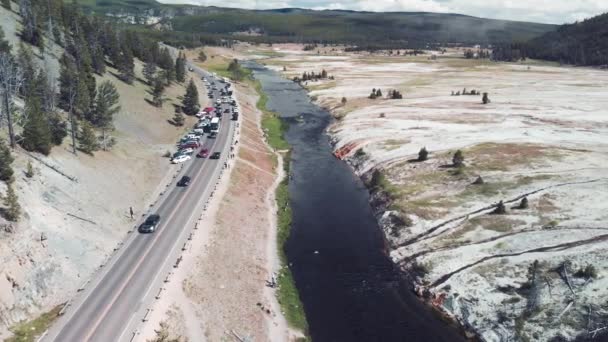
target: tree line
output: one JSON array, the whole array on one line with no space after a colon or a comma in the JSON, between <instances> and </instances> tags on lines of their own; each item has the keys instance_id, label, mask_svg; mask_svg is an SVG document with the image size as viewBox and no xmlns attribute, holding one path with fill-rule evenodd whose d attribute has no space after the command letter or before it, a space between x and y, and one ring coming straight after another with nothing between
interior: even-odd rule
<instances>
[{"instance_id":1,"label":"tree line","mask_svg":"<svg viewBox=\"0 0 608 342\"><path fill-rule=\"evenodd\" d=\"M75 3L67 4L60 0L18 0L18 7L22 22L19 46L12 46L5 38L4 32L0 29L0 126L8 129L8 143L0 139L0 179L8 185L1 214L6 218L15 222L20 216L20 209L15 191L12 187L13 177L11 149L19 145L25 150L48 155L54 146L61 145L67 136L71 134L72 150L91 154L98 149L109 149L114 142L110 134L113 129L114 116L120 111L119 94L115 85L110 81L97 82L95 75L105 75L108 66L114 68L120 80L130 84L135 80L134 58L156 63L169 70L164 79L176 78L185 81L185 56L176 64L166 49L161 49L158 43L136 31L119 27L99 17L84 15ZM53 43L64 49L59 60L60 67L58 80L53 76L44 62L45 52ZM2 7L12 9L13 5L10 0L2 0ZM35 172L29 163L25 175L31 178Z\"/></svg>"}]
</instances>

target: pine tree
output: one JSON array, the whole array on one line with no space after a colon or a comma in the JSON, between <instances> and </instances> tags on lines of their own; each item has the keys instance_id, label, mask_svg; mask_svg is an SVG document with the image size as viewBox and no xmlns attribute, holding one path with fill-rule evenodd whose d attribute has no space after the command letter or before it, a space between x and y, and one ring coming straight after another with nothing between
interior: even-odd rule
<instances>
[{"instance_id":1,"label":"pine tree","mask_svg":"<svg viewBox=\"0 0 608 342\"><path fill-rule=\"evenodd\" d=\"M177 82L181 83L185 82L186 70L185 66L186 64L186 59L185 57L181 52L175 62L175 75Z\"/></svg>"},{"instance_id":2,"label":"pine tree","mask_svg":"<svg viewBox=\"0 0 608 342\"><path fill-rule=\"evenodd\" d=\"M163 48L160 52L159 59L158 57L157 65L161 68L165 70L173 69L174 65L174 62L168 49L167 48Z\"/></svg>"},{"instance_id":3,"label":"pine tree","mask_svg":"<svg viewBox=\"0 0 608 342\"><path fill-rule=\"evenodd\" d=\"M425 146L419 151L418 156L418 161L426 161L428 158L428 152Z\"/></svg>"},{"instance_id":4,"label":"pine tree","mask_svg":"<svg viewBox=\"0 0 608 342\"><path fill-rule=\"evenodd\" d=\"M204 50L201 49L198 56L198 60L201 62L205 62L207 59L207 57L204 51Z\"/></svg>"},{"instance_id":5,"label":"pine tree","mask_svg":"<svg viewBox=\"0 0 608 342\"><path fill-rule=\"evenodd\" d=\"M13 180L13 176L14 172L11 165L14 160L8 147L3 139L0 139L0 180L7 182L11 182Z\"/></svg>"},{"instance_id":6,"label":"pine tree","mask_svg":"<svg viewBox=\"0 0 608 342\"><path fill-rule=\"evenodd\" d=\"M153 97L153 101L152 99L153 104L157 107L162 107L163 99L164 101L163 96L165 89L165 84L163 80L159 77L158 77L154 79Z\"/></svg>"},{"instance_id":7,"label":"pine tree","mask_svg":"<svg viewBox=\"0 0 608 342\"><path fill-rule=\"evenodd\" d=\"M145 64L142 72L149 85L154 85L155 78L157 70L157 65L152 62L147 62Z\"/></svg>"},{"instance_id":8,"label":"pine tree","mask_svg":"<svg viewBox=\"0 0 608 342\"><path fill-rule=\"evenodd\" d=\"M343 106L346 105L347 101L346 97L342 97L341 102Z\"/></svg>"},{"instance_id":9,"label":"pine tree","mask_svg":"<svg viewBox=\"0 0 608 342\"><path fill-rule=\"evenodd\" d=\"M47 155L50 153L52 146L52 141L49 123L42 110L40 98L34 94L32 94L27 98L25 110L27 118L24 127L21 144L23 148L29 151L35 151Z\"/></svg>"},{"instance_id":10,"label":"pine tree","mask_svg":"<svg viewBox=\"0 0 608 342\"><path fill-rule=\"evenodd\" d=\"M200 107L199 102L198 92L195 84L194 83L193 79L191 79L188 86L187 85L186 93L183 100L183 112L189 115L193 115L197 113Z\"/></svg>"},{"instance_id":11,"label":"pine tree","mask_svg":"<svg viewBox=\"0 0 608 342\"><path fill-rule=\"evenodd\" d=\"M95 125L100 128L102 132L102 146L105 151L107 148L107 141L106 132L113 130L113 115L120 111L120 106L117 105L120 97L114 85L109 81L105 81L100 84L97 93L97 97L95 103Z\"/></svg>"},{"instance_id":12,"label":"pine tree","mask_svg":"<svg viewBox=\"0 0 608 342\"><path fill-rule=\"evenodd\" d=\"M18 198L13 188L12 183L7 183L7 191L6 195L3 200L5 208L4 209L4 215L7 220L15 222L18 221L21 214L21 208L18 202Z\"/></svg>"},{"instance_id":13,"label":"pine tree","mask_svg":"<svg viewBox=\"0 0 608 342\"><path fill-rule=\"evenodd\" d=\"M134 73L134 64L133 55L131 50L129 46L124 44L121 48L121 54L117 68L120 73L120 77L125 83L130 84L132 83L135 76Z\"/></svg>"},{"instance_id":14,"label":"pine tree","mask_svg":"<svg viewBox=\"0 0 608 342\"><path fill-rule=\"evenodd\" d=\"M25 41L31 44L40 48L43 47L43 38L41 30L39 26L37 12L33 2L30 0L19 0L19 11L21 16L22 22L22 27L21 38Z\"/></svg>"},{"instance_id":15,"label":"pine tree","mask_svg":"<svg viewBox=\"0 0 608 342\"><path fill-rule=\"evenodd\" d=\"M49 124L51 132L51 140L54 145L61 145L64 138L68 135L67 127L67 123L63 120L59 114L55 112L48 113Z\"/></svg>"},{"instance_id":16,"label":"pine tree","mask_svg":"<svg viewBox=\"0 0 608 342\"><path fill-rule=\"evenodd\" d=\"M5 34L1 26L0 28L0 53L4 53L6 52L10 53L11 51L11 46L9 42L5 39ZM4 1L6 0L2 0Z\"/></svg>"},{"instance_id":17,"label":"pine tree","mask_svg":"<svg viewBox=\"0 0 608 342\"><path fill-rule=\"evenodd\" d=\"M488 93L486 92L484 92L482 98L482 102L483 104L487 104L491 101L490 100L488 96Z\"/></svg>"},{"instance_id":18,"label":"pine tree","mask_svg":"<svg viewBox=\"0 0 608 342\"><path fill-rule=\"evenodd\" d=\"M85 153L91 154L99 148L96 135L91 124L87 121L83 120L80 125L81 130L79 136L79 149Z\"/></svg>"}]
</instances>

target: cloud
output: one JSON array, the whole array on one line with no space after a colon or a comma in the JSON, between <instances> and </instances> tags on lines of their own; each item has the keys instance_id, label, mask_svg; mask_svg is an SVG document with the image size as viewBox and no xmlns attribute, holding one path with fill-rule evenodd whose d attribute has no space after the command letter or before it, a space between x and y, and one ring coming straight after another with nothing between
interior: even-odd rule
<instances>
[{"instance_id":1,"label":"cloud","mask_svg":"<svg viewBox=\"0 0 608 342\"><path fill-rule=\"evenodd\" d=\"M608 11L608 0L235 0L228 2L224 0L159 0L164 3L186 3L207 6L233 7L253 9L262 9L294 7L317 9L344 9L366 11L410 11L443 12L457 13L489 18L552 23L558 24L572 22L600 14Z\"/></svg>"}]
</instances>

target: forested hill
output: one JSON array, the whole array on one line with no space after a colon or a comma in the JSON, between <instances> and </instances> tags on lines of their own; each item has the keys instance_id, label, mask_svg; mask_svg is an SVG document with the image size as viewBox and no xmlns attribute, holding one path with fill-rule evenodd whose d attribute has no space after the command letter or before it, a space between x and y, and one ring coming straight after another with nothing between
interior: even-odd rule
<instances>
[{"instance_id":1,"label":"forested hill","mask_svg":"<svg viewBox=\"0 0 608 342\"><path fill-rule=\"evenodd\" d=\"M91 11L108 14L130 22L149 24L160 19L166 29L171 29L173 34L184 33L203 35L208 40L212 38L218 39L227 38L259 42L345 43L347 44L410 47L423 47L429 43L472 43L476 44L497 43L509 43L515 41L525 41L555 29L555 25L487 19L455 14L412 12L395 12L385 13L332 10L318 11L294 8L267 10L253 10L185 5L166 5L150 0L86 0L80 4Z\"/></svg>"},{"instance_id":2,"label":"forested hill","mask_svg":"<svg viewBox=\"0 0 608 342\"><path fill-rule=\"evenodd\" d=\"M532 40L527 45L527 55L533 58L557 61L563 63L577 65L608 65L608 13L601 15L580 22L560 26L556 31L547 33L542 36Z\"/></svg>"}]
</instances>

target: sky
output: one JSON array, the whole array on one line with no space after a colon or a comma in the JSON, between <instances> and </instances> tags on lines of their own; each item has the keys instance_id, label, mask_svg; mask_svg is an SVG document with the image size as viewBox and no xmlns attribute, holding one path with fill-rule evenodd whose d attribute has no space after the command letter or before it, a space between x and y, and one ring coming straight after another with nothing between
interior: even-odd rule
<instances>
[{"instance_id":1,"label":"sky","mask_svg":"<svg viewBox=\"0 0 608 342\"><path fill-rule=\"evenodd\" d=\"M386 11L411 11L444 12L456 13L488 18L515 20L557 24L570 23L597 15L608 11L608 0L230 0L157 0L162 3L168 3L193 4L207 6L234 7L252 9L265 9L295 7L314 9L343 9L381 12Z\"/></svg>"}]
</instances>

